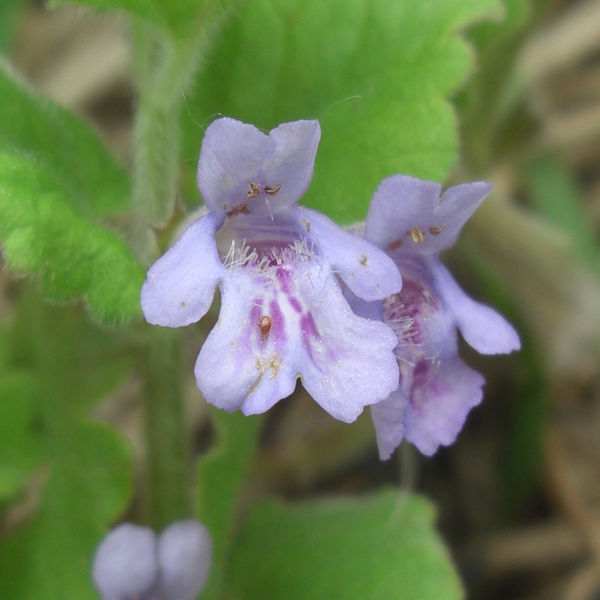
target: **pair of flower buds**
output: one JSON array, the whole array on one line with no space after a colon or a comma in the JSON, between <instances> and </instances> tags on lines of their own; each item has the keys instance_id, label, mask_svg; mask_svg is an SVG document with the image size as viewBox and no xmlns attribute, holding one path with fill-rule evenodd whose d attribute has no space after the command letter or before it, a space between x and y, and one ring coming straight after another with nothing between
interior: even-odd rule
<instances>
[{"instance_id":1,"label":"pair of flower buds","mask_svg":"<svg viewBox=\"0 0 600 600\"><path fill-rule=\"evenodd\" d=\"M508 353L520 347L518 334L501 315L468 297L436 256L452 245L464 224L492 188L482 181L452 187L441 196L441 185L398 174L382 180L372 199L363 229L351 234L317 211L295 205L310 184L321 130L318 121L297 121L280 125L267 135L251 125L223 117L207 127L199 158L198 184L208 212L190 225L172 247L149 270L140 296L147 322L175 328L199 321L210 308L217 284L221 291L220 316L201 349L194 369L198 386L208 402L227 411L241 410L246 416L263 412L294 391L297 378L317 403L338 420L351 423L370 405L381 459L387 459L404 438L428 456L456 439L470 409L481 401L484 379L458 357L457 328L471 347L484 354Z\"/></svg>"}]
</instances>

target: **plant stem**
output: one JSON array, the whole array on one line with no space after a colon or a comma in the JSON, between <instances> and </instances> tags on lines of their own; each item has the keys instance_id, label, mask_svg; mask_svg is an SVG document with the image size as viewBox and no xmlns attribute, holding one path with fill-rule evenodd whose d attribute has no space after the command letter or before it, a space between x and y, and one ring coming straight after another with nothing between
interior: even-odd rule
<instances>
[{"instance_id":1,"label":"plant stem","mask_svg":"<svg viewBox=\"0 0 600 600\"><path fill-rule=\"evenodd\" d=\"M165 228L173 213L179 180L180 150L180 118L184 94L198 70L201 57L206 50L213 33L227 13L228 2L206 0L200 4L195 26L191 26L181 35L161 30L151 25L139 23L134 28L134 58L138 96L134 142L133 209L130 230L130 242L140 262L148 266L156 257L156 242L153 228ZM153 327L142 353L147 454L145 497L147 521L158 530L171 521L191 514L189 475L190 459L184 428L184 410L181 365L181 337L177 331Z\"/></svg>"},{"instance_id":2,"label":"plant stem","mask_svg":"<svg viewBox=\"0 0 600 600\"><path fill-rule=\"evenodd\" d=\"M182 400L181 336L178 331L160 328L155 328L147 344L144 365L145 386L144 390L145 406L145 424L147 444L146 483L145 495L146 511L146 519L155 529L160 529L175 519L191 516L191 499L188 487L188 480L190 473L190 458L187 438L184 434L184 408Z\"/></svg>"},{"instance_id":3,"label":"plant stem","mask_svg":"<svg viewBox=\"0 0 600 600\"><path fill-rule=\"evenodd\" d=\"M178 183L180 140L179 125L182 91L195 72L201 35L180 42L164 32L148 25L138 24L134 31L134 58L138 91L138 103L135 122L135 140L133 206L130 239L139 260L146 265L156 258L156 244L153 229L167 225L173 211ZM184 409L181 366L181 337L177 331L148 327L149 334L142 350L142 370L144 381L145 432L147 453L144 496L145 520L158 531L172 520L192 515L189 480L190 456L184 429Z\"/></svg>"},{"instance_id":4,"label":"plant stem","mask_svg":"<svg viewBox=\"0 0 600 600\"><path fill-rule=\"evenodd\" d=\"M138 90L138 103L135 122L135 140L133 202L133 221L130 234L133 247L142 264L149 264L156 255L154 235L151 228L162 228L167 225L174 209L179 179L180 150L181 146L180 121L184 95L200 66L201 60L215 31L226 14L224 10L218 11L211 2L207 2L205 11L198 19L199 26L187 36L177 38L147 25L138 25L134 32L134 60L136 67L136 82Z\"/></svg>"}]
</instances>

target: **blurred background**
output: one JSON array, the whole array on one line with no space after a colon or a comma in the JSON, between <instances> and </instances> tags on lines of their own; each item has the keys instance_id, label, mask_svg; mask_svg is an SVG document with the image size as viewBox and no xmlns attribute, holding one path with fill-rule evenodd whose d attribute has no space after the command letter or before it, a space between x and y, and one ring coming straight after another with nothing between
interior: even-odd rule
<instances>
[{"instance_id":1,"label":"blurred background","mask_svg":"<svg viewBox=\"0 0 600 600\"><path fill-rule=\"evenodd\" d=\"M307 496L320 492L357 492L390 482L426 493L438 506L440 528L463 577L470 599L541 599L600 600L600 165L600 0L532 2L524 12L509 10L513 24L489 23L470 29L466 34L478 52L476 70L454 99L461 126L461 159L450 183L483 177L494 183L495 191L468 226L459 246L447 257L461 283L477 298L492 304L515 323L524 340L522 353L506 357L480 357L463 347L463 357L487 379L485 402L473 411L457 443L428 460L406 446L389 462L378 461L370 419L365 415L351 428L330 418L298 391L292 401L282 402L269 414L249 494L273 491L289 497ZM0 4L0 44L8 59L36 89L93 122L124 165L131 165L132 120L135 100L126 20L69 6L52 10L33 0L2 0ZM132 374L97 410L98 416L122 427L141 453L139 405L135 401L139 383ZM198 453L210 445L211 431L190 370L188 422ZM1 272L0 316L7 320L24 284ZM207 120L188 106L182 127L200 139ZM197 155L189 152L183 156L184 177L194 173ZM27 502L8 514L7 528L27 514ZM200 201L193 191L181 200L181 211L189 211ZM186 361L192 365L199 343L191 339Z\"/></svg>"}]
</instances>

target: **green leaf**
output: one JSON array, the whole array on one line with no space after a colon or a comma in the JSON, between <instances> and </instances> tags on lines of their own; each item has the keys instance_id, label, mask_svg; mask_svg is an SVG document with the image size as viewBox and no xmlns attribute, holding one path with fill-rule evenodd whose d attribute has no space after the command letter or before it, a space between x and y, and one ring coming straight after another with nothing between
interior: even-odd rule
<instances>
[{"instance_id":1,"label":"green leaf","mask_svg":"<svg viewBox=\"0 0 600 600\"><path fill-rule=\"evenodd\" d=\"M346 600L449 600L462 598L461 585L444 548L433 528L434 513L430 504L422 498L393 491L386 491L370 497L308 501L290 505L277 502L270 502L258 507L250 516L240 535L231 560L232 570L227 580L231 597L241 600L307 600L342 598Z\"/></svg>"},{"instance_id":2,"label":"green leaf","mask_svg":"<svg viewBox=\"0 0 600 600\"><path fill-rule=\"evenodd\" d=\"M68 299L85 295L92 312L98 319L107 322L118 322L139 315L139 292L144 276L144 272L129 250L117 235L88 220L73 208L74 202L68 192L46 168L29 157L3 152L0 147L0 239L4 239L4 248L8 266L19 272L41 274L45 296L56 299Z\"/></svg>"},{"instance_id":3,"label":"green leaf","mask_svg":"<svg viewBox=\"0 0 600 600\"><path fill-rule=\"evenodd\" d=\"M128 174L118 163L92 129L73 114L29 90L17 77L5 61L0 60L0 95L3 105L0 114L0 146L15 149L21 153L35 155L40 163L54 173L64 188L72 192L70 198L79 210L89 215L103 216L127 209L130 199L130 184Z\"/></svg>"},{"instance_id":4,"label":"green leaf","mask_svg":"<svg viewBox=\"0 0 600 600\"><path fill-rule=\"evenodd\" d=\"M361 0L252 0L244 4L219 39L198 82L195 95L188 98L183 130L186 134L185 155L193 166L200 145L201 133L198 124L203 125L216 114L226 114L268 130L279 123L302 118L319 118L323 132L312 185L303 201L344 222L362 219L371 196L382 177L400 172L443 181L457 158L456 120L448 99L467 75L472 65L471 52L455 32L473 22L500 9L496 0L376 0L368 3Z\"/></svg>"},{"instance_id":5,"label":"green leaf","mask_svg":"<svg viewBox=\"0 0 600 600\"><path fill-rule=\"evenodd\" d=\"M15 600L46 600L57 598L97 599L89 574L94 550L109 526L125 508L131 497L133 473L130 448L123 438L101 423L89 421L87 415L92 399L96 400L120 381L123 356L114 340L74 311L49 307L31 293L20 298L17 318L7 336L3 382L13 381L13 393L2 397L0 425L0 453L10 464L36 468L28 480L27 519L4 533L0 551L0 597ZM30 391L17 378L27 375Z\"/></svg>"},{"instance_id":6,"label":"green leaf","mask_svg":"<svg viewBox=\"0 0 600 600\"><path fill-rule=\"evenodd\" d=\"M124 507L131 493L130 451L123 441L102 425L94 423L81 424L76 428L65 425L59 428L57 423L52 424L58 427L46 440L50 462L51 475L43 491L42 504L32 523L23 530L7 538L0 547L0 595L13 600L49 600L53 598L76 598L80 600L95 600L97 596L92 587L90 569L94 549L104 535L107 525Z\"/></svg>"},{"instance_id":7,"label":"green leaf","mask_svg":"<svg viewBox=\"0 0 600 600\"><path fill-rule=\"evenodd\" d=\"M213 565L210 577L205 593L207 597L216 597L223 586L235 522L238 499L253 458L262 420L259 416L247 417L239 413L228 414L221 410L212 409L211 414L217 437L215 446L200 462L198 472L199 494L199 507L198 518L206 525L213 539Z\"/></svg>"}]
</instances>

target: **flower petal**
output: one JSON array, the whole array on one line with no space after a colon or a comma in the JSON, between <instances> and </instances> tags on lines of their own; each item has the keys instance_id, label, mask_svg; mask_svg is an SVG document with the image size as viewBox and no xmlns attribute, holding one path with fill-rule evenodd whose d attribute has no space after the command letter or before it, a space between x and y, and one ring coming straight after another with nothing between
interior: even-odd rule
<instances>
[{"instance_id":1,"label":"flower petal","mask_svg":"<svg viewBox=\"0 0 600 600\"><path fill-rule=\"evenodd\" d=\"M242 203L246 198L249 182L255 181L262 168L264 162L271 157L275 151L276 142L255 127L230 118L221 118L212 122L207 129L203 140L198 164L197 183L205 204L210 210L221 213Z\"/></svg>"},{"instance_id":2,"label":"flower petal","mask_svg":"<svg viewBox=\"0 0 600 600\"><path fill-rule=\"evenodd\" d=\"M104 600L118 600L141 596L151 590L157 576L158 570L156 554L156 537L153 530L127 523L115 528L106 536L96 551L93 566L93 579Z\"/></svg>"},{"instance_id":3,"label":"flower petal","mask_svg":"<svg viewBox=\"0 0 600 600\"><path fill-rule=\"evenodd\" d=\"M481 388L485 381L481 375L470 368L456 356L443 358L441 363L434 365L430 364L419 374L419 364L416 368L413 379L410 401L404 413L405 438L412 443L425 455L433 455L441 445L449 445L453 443L463 426L470 409L480 403L483 394Z\"/></svg>"},{"instance_id":4,"label":"flower petal","mask_svg":"<svg viewBox=\"0 0 600 600\"><path fill-rule=\"evenodd\" d=\"M382 299L400 291L402 284L401 275L393 260L378 248L366 240L344 230L326 216L304 207L298 207L297 211L306 231L306 237L315 245L320 256L332 264L354 294L367 301Z\"/></svg>"},{"instance_id":5,"label":"flower petal","mask_svg":"<svg viewBox=\"0 0 600 600\"><path fill-rule=\"evenodd\" d=\"M492 185L486 182L478 181L459 185L449 188L436 203L432 217L433 221L428 224L428 241L432 252L440 252L454 245L457 237L466 222L492 190ZM441 232L437 232L437 228L444 227Z\"/></svg>"},{"instance_id":6,"label":"flower petal","mask_svg":"<svg viewBox=\"0 0 600 600\"><path fill-rule=\"evenodd\" d=\"M310 270L306 277L298 277L299 293L308 309L301 317L300 325L304 352L297 357L303 384L308 393L333 417L345 422L353 422L366 406L384 400L398 385L398 366L393 350L398 340L391 329L382 323L356 316L343 296L335 277L329 268L321 266Z\"/></svg>"},{"instance_id":7,"label":"flower petal","mask_svg":"<svg viewBox=\"0 0 600 600\"><path fill-rule=\"evenodd\" d=\"M293 205L304 194L312 179L316 154L321 132L319 122L315 120L300 120L279 125L269 133L270 138L276 142L276 149L272 159L266 163L264 172L266 185L281 185L281 189L276 194L274 201L279 207Z\"/></svg>"},{"instance_id":8,"label":"flower petal","mask_svg":"<svg viewBox=\"0 0 600 600\"><path fill-rule=\"evenodd\" d=\"M379 456L381 460L388 460L404 438L404 412L408 403L407 396L398 389L394 392L386 399L371 406L371 415L375 429Z\"/></svg>"},{"instance_id":9,"label":"flower petal","mask_svg":"<svg viewBox=\"0 0 600 600\"><path fill-rule=\"evenodd\" d=\"M407 232L415 225L419 224L423 218L431 213L434 201L438 198L441 191L441 185L433 182L420 180L412 177L401 175L396 175L384 179L379 185L373 196L368 211L365 224L365 238L383 249L388 249L395 244L400 248L405 245Z\"/></svg>"},{"instance_id":10,"label":"flower petal","mask_svg":"<svg viewBox=\"0 0 600 600\"><path fill-rule=\"evenodd\" d=\"M206 582L211 567L212 541L207 529L199 522L193 520L177 521L163 531L158 540L158 558L160 566L160 578L159 583L160 597L172 600L195 600Z\"/></svg>"},{"instance_id":11,"label":"flower petal","mask_svg":"<svg viewBox=\"0 0 600 600\"><path fill-rule=\"evenodd\" d=\"M222 217L214 213L210 213L196 221L187 228L172 248L151 266L141 292L141 306L147 321L153 324L171 327L180 327L199 320L207 311L212 301L217 280L226 272L217 253L214 235L222 221Z\"/></svg>"},{"instance_id":12,"label":"flower petal","mask_svg":"<svg viewBox=\"0 0 600 600\"><path fill-rule=\"evenodd\" d=\"M320 137L320 127L318 121L299 121L281 124L267 135L255 127L230 118L223 118L215 121L207 128L200 154L197 177L198 185L206 206L212 211L242 213L258 211L272 213L274 209L293 205L306 190L312 178L316 152Z\"/></svg>"},{"instance_id":13,"label":"flower petal","mask_svg":"<svg viewBox=\"0 0 600 600\"><path fill-rule=\"evenodd\" d=\"M223 282L221 290L221 309L218 321L205 342L196 361L195 372L198 386L209 403L230 412L243 407L247 415L265 411L282 398L292 393L295 387L296 373L291 370L287 355L289 350L288 327L271 283L266 276L262 279L254 272L242 268L231 273ZM261 330L261 317L268 317L269 331L265 333L267 325Z\"/></svg>"},{"instance_id":14,"label":"flower petal","mask_svg":"<svg viewBox=\"0 0 600 600\"><path fill-rule=\"evenodd\" d=\"M431 259L429 264L435 287L449 310L454 315L457 324L463 336L469 345L482 354L494 354L509 353L520 348L519 336L513 327L499 314L491 308L475 301L466 295L443 264L436 259Z\"/></svg>"},{"instance_id":15,"label":"flower petal","mask_svg":"<svg viewBox=\"0 0 600 600\"><path fill-rule=\"evenodd\" d=\"M441 252L454 244L457 236L464 224L491 190L492 186L485 182L475 182L456 186L449 189L440 197L441 186L435 182L424 181L404 175L396 175L383 180L374 194L366 220L365 237L382 248L399 255L410 254L430 255Z\"/></svg>"}]
</instances>

